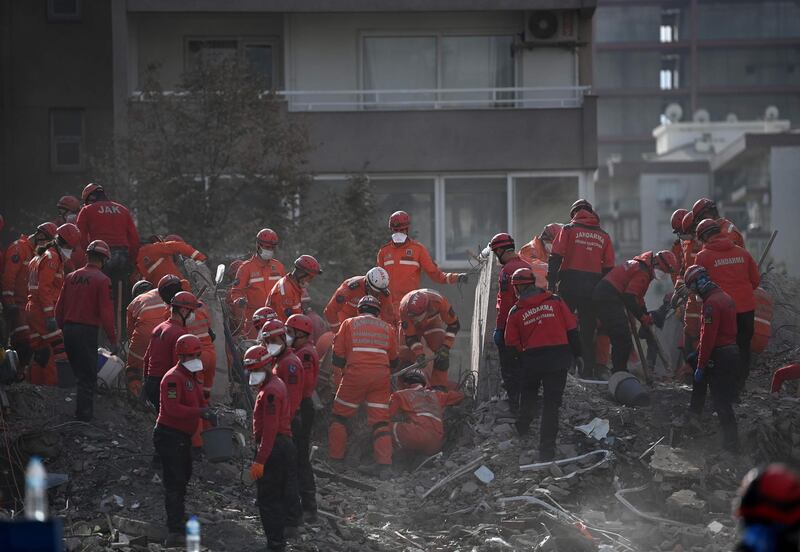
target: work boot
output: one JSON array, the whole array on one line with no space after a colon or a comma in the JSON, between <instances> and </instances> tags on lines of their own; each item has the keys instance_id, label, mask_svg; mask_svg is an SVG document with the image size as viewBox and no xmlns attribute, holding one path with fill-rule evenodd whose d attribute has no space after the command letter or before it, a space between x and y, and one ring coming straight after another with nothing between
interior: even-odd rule
<instances>
[{"instance_id":1,"label":"work boot","mask_svg":"<svg viewBox=\"0 0 800 552\"><path fill-rule=\"evenodd\" d=\"M181 533L170 533L164 543L165 548L174 548L185 547L186 543L185 535Z\"/></svg>"}]
</instances>

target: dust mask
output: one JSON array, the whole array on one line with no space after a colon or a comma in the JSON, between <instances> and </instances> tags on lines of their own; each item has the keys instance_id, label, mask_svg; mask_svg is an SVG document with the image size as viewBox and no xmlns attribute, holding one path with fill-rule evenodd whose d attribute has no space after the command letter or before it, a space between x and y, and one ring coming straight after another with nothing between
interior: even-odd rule
<instances>
[{"instance_id":1,"label":"dust mask","mask_svg":"<svg viewBox=\"0 0 800 552\"><path fill-rule=\"evenodd\" d=\"M196 316L194 312L193 311L186 317L185 321L185 325L189 325L193 324L196 320Z\"/></svg>"},{"instance_id":2,"label":"dust mask","mask_svg":"<svg viewBox=\"0 0 800 552\"><path fill-rule=\"evenodd\" d=\"M544 245L547 252L547 253L551 253L552 249L552 243L545 243Z\"/></svg>"},{"instance_id":3,"label":"dust mask","mask_svg":"<svg viewBox=\"0 0 800 552\"><path fill-rule=\"evenodd\" d=\"M68 248L59 247L62 256L66 259L70 259L72 254L73 250Z\"/></svg>"},{"instance_id":4,"label":"dust mask","mask_svg":"<svg viewBox=\"0 0 800 552\"><path fill-rule=\"evenodd\" d=\"M283 347L284 346L277 344L271 343L269 344L268 344L266 348L267 348L268 356L273 357L277 356L281 351Z\"/></svg>"},{"instance_id":5,"label":"dust mask","mask_svg":"<svg viewBox=\"0 0 800 552\"><path fill-rule=\"evenodd\" d=\"M272 259L274 255L274 251L272 250L266 249L262 249L259 254L260 258L264 260L270 260Z\"/></svg>"},{"instance_id":6,"label":"dust mask","mask_svg":"<svg viewBox=\"0 0 800 552\"><path fill-rule=\"evenodd\" d=\"M286 338L286 345L290 348L293 344L295 340L295 337L287 334L285 340Z\"/></svg>"},{"instance_id":7,"label":"dust mask","mask_svg":"<svg viewBox=\"0 0 800 552\"><path fill-rule=\"evenodd\" d=\"M77 215L73 213L68 213L64 218L66 223L74 223L77 219Z\"/></svg>"},{"instance_id":8,"label":"dust mask","mask_svg":"<svg viewBox=\"0 0 800 552\"><path fill-rule=\"evenodd\" d=\"M662 280L666 277L666 273L660 269L656 268L655 270L654 268L654 278L657 280Z\"/></svg>"},{"instance_id":9,"label":"dust mask","mask_svg":"<svg viewBox=\"0 0 800 552\"><path fill-rule=\"evenodd\" d=\"M267 376L266 372L251 372L249 376L249 385L254 386L258 386L262 384L266 380L266 376Z\"/></svg>"},{"instance_id":10,"label":"dust mask","mask_svg":"<svg viewBox=\"0 0 800 552\"><path fill-rule=\"evenodd\" d=\"M400 244L405 243L408 237L406 233L400 232L396 232L391 235L392 242L396 244Z\"/></svg>"},{"instance_id":11,"label":"dust mask","mask_svg":"<svg viewBox=\"0 0 800 552\"><path fill-rule=\"evenodd\" d=\"M188 370L193 373L200 372L203 368L203 364L201 359L197 358L182 362L184 366Z\"/></svg>"}]
</instances>

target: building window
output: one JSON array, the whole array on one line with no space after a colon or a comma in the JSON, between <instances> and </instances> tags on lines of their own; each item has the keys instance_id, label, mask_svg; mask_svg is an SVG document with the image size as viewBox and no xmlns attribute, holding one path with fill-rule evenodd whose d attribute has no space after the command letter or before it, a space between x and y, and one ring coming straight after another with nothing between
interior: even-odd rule
<instances>
[{"instance_id":1,"label":"building window","mask_svg":"<svg viewBox=\"0 0 800 552\"><path fill-rule=\"evenodd\" d=\"M204 65L212 65L229 62L240 62L245 63L252 73L263 79L265 88L271 90L275 88L278 82L277 65L277 46L275 41L267 39L249 39L232 37L222 38L191 38L186 41L186 48L185 69L188 71Z\"/></svg>"},{"instance_id":2,"label":"building window","mask_svg":"<svg viewBox=\"0 0 800 552\"><path fill-rule=\"evenodd\" d=\"M660 90L674 90L680 88L680 72L679 70L680 60L678 55L664 55L661 60L660 81Z\"/></svg>"},{"instance_id":3,"label":"building window","mask_svg":"<svg viewBox=\"0 0 800 552\"><path fill-rule=\"evenodd\" d=\"M666 9L661 12L660 35L660 42L667 43L677 42L679 39L679 32L678 34L679 25L680 11L677 9Z\"/></svg>"},{"instance_id":4,"label":"building window","mask_svg":"<svg viewBox=\"0 0 800 552\"><path fill-rule=\"evenodd\" d=\"M431 177L419 178L382 178L371 178L370 182L374 196L379 225L385 226L391 213L400 210L408 212L411 217L411 237L432 248L435 243L435 179Z\"/></svg>"},{"instance_id":5,"label":"building window","mask_svg":"<svg viewBox=\"0 0 800 552\"><path fill-rule=\"evenodd\" d=\"M462 261L467 259L470 251L478 252L498 230L508 228L507 197L507 179L504 175L498 177L445 177L444 182L444 203L445 261Z\"/></svg>"},{"instance_id":6,"label":"building window","mask_svg":"<svg viewBox=\"0 0 800 552\"><path fill-rule=\"evenodd\" d=\"M518 248L529 241L536 235L540 234L546 224L553 222L564 221L568 216L571 205L579 195L579 178L575 176L526 176L513 178L513 196L512 200L513 210L513 235L517 242Z\"/></svg>"},{"instance_id":7,"label":"building window","mask_svg":"<svg viewBox=\"0 0 800 552\"><path fill-rule=\"evenodd\" d=\"M81 18L81 0L47 0L47 13L48 21L52 22L73 21L79 21Z\"/></svg>"},{"instance_id":8,"label":"building window","mask_svg":"<svg viewBox=\"0 0 800 552\"><path fill-rule=\"evenodd\" d=\"M55 109L50 111L50 123L51 149L50 158L52 171L59 172L81 171L84 167L84 131L83 110L77 109Z\"/></svg>"}]
</instances>

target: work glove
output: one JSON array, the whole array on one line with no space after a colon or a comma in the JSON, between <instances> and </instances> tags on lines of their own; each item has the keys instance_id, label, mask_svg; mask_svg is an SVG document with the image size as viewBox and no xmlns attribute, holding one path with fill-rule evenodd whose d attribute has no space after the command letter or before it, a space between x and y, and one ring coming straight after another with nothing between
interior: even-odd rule
<instances>
[{"instance_id":1,"label":"work glove","mask_svg":"<svg viewBox=\"0 0 800 552\"><path fill-rule=\"evenodd\" d=\"M239 308L243 308L246 306L247 302L246 298L242 297L235 301L235 305Z\"/></svg>"},{"instance_id":2,"label":"work glove","mask_svg":"<svg viewBox=\"0 0 800 552\"><path fill-rule=\"evenodd\" d=\"M697 367L698 359L698 354L695 350L695 352L689 353L687 356L686 361L688 365L694 369L698 368Z\"/></svg>"},{"instance_id":3,"label":"work glove","mask_svg":"<svg viewBox=\"0 0 800 552\"><path fill-rule=\"evenodd\" d=\"M650 313L646 313L639 317L639 320L642 325L643 326L647 327L651 327L653 324L653 318L651 314Z\"/></svg>"},{"instance_id":4,"label":"work glove","mask_svg":"<svg viewBox=\"0 0 800 552\"><path fill-rule=\"evenodd\" d=\"M48 333L55 332L58 328L58 326L55 318L51 317L45 319L45 327Z\"/></svg>"},{"instance_id":5,"label":"work glove","mask_svg":"<svg viewBox=\"0 0 800 552\"><path fill-rule=\"evenodd\" d=\"M436 352L436 356L434 362L434 369L440 371L445 371L445 372L449 370L449 358L450 350L447 346L443 346Z\"/></svg>"},{"instance_id":6,"label":"work glove","mask_svg":"<svg viewBox=\"0 0 800 552\"><path fill-rule=\"evenodd\" d=\"M250 476L253 481L256 481L262 477L264 473L264 465L259 463L253 463L250 468Z\"/></svg>"},{"instance_id":7,"label":"work glove","mask_svg":"<svg viewBox=\"0 0 800 552\"><path fill-rule=\"evenodd\" d=\"M702 368L698 367L694 372L694 379L695 383L701 383L704 378L705 370Z\"/></svg>"},{"instance_id":8,"label":"work glove","mask_svg":"<svg viewBox=\"0 0 800 552\"><path fill-rule=\"evenodd\" d=\"M204 407L201 412L201 418L210 422L215 427L218 423L218 416L217 412L213 409L209 407Z\"/></svg>"},{"instance_id":9,"label":"work glove","mask_svg":"<svg viewBox=\"0 0 800 552\"><path fill-rule=\"evenodd\" d=\"M493 339L495 344L499 349L505 345L504 340L504 328L495 328L493 335Z\"/></svg>"},{"instance_id":10,"label":"work glove","mask_svg":"<svg viewBox=\"0 0 800 552\"><path fill-rule=\"evenodd\" d=\"M467 284L468 282L468 274L466 273L459 273L457 276L457 282L463 284Z\"/></svg>"}]
</instances>

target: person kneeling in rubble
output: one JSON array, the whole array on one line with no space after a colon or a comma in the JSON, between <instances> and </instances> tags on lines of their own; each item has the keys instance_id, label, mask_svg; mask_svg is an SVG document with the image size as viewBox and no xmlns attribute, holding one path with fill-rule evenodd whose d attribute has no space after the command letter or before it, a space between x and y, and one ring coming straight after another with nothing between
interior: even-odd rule
<instances>
[{"instance_id":1,"label":"person kneeling in rubble","mask_svg":"<svg viewBox=\"0 0 800 552\"><path fill-rule=\"evenodd\" d=\"M391 423L393 443L396 451L401 452L420 453L428 456L438 453L442 447L444 435L443 419L444 407L457 404L463 400L464 394L458 391L438 391L426 388L427 380L425 374L420 370L411 370L400 377L403 388L393 393L389 402L389 415L393 418L400 415L404 420Z\"/></svg>"},{"instance_id":2,"label":"person kneeling in rubble","mask_svg":"<svg viewBox=\"0 0 800 552\"><path fill-rule=\"evenodd\" d=\"M527 436L534 413L534 402L540 383L543 389L543 408L541 420L539 455L542 462L554 461L556 440L558 429L558 413L561 403L568 371L574 360L580 371L583 365L581 343L576 320L566 303L558 296L535 285L535 275L529 268L519 268L512 276L511 282L518 300L509 313L505 331L505 345L516 350L522 387L520 413L515 426L520 436Z\"/></svg>"}]
</instances>

